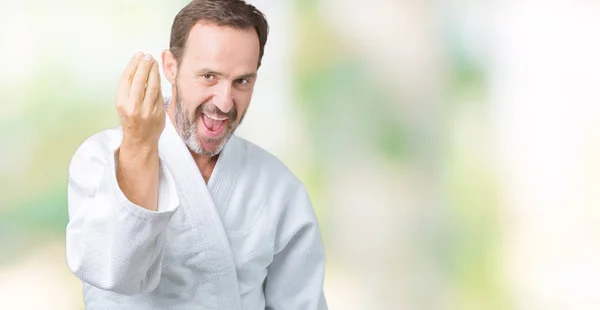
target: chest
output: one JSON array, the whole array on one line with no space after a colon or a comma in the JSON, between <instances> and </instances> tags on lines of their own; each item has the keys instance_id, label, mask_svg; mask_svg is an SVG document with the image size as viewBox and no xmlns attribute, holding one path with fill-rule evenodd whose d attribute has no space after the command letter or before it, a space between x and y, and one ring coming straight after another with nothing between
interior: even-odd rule
<instances>
[{"instance_id":1,"label":"chest","mask_svg":"<svg viewBox=\"0 0 600 310\"><path fill-rule=\"evenodd\" d=\"M247 186L236 186L230 189L229 193L220 198L213 199L211 191L209 199L190 199L188 192L179 194L180 205L169 222L166 234L166 258L179 266L188 266L180 270L187 273L199 276L198 280L203 281L211 278L219 264L228 261L234 262L240 295L251 293L261 294L263 283L267 273L267 269L273 258L274 252L275 233L277 225L277 218L271 215L272 203L267 192L257 191L249 182ZM215 232L220 230L224 232L225 238L219 238ZM202 203L197 201L208 201L213 203ZM229 249L224 251L219 249Z\"/></svg>"}]
</instances>

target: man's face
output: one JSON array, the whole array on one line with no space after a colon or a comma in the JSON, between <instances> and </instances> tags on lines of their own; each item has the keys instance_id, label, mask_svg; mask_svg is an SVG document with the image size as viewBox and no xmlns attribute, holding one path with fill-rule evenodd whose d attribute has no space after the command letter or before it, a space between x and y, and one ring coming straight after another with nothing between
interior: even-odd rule
<instances>
[{"instance_id":1,"label":"man's face","mask_svg":"<svg viewBox=\"0 0 600 310\"><path fill-rule=\"evenodd\" d=\"M259 41L255 29L241 30L232 28L198 23L191 29L184 54L179 64L175 79L174 118L174 123L179 133L190 150L196 154L213 156L219 153L242 120L249 105L256 78L257 67L259 56Z\"/></svg>"}]
</instances>

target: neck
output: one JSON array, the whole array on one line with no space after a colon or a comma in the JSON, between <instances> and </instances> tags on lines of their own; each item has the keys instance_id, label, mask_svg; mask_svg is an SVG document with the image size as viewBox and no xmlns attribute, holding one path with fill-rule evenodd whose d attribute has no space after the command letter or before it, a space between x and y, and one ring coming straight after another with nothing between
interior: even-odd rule
<instances>
[{"instance_id":1,"label":"neck","mask_svg":"<svg viewBox=\"0 0 600 310\"><path fill-rule=\"evenodd\" d=\"M194 153L190 151L191 154L204 179L207 184L208 182L216 164L218 157L218 155L213 156L203 155L199 155Z\"/></svg>"}]
</instances>

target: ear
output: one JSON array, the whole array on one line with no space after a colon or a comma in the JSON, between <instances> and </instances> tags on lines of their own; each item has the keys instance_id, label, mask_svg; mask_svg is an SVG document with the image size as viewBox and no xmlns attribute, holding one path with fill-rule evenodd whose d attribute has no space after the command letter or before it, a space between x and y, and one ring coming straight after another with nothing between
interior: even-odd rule
<instances>
[{"instance_id":1,"label":"ear","mask_svg":"<svg viewBox=\"0 0 600 310\"><path fill-rule=\"evenodd\" d=\"M170 50L164 50L161 56L162 59L163 71L164 72L166 77L170 84L175 85L175 82L177 74L177 62L173 54Z\"/></svg>"}]
</instances>

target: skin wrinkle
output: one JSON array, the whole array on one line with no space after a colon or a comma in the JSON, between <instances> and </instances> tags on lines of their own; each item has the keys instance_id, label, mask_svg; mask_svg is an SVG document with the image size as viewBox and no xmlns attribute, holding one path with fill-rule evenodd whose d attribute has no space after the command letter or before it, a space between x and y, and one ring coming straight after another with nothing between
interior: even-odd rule
<instances>
[{"instance_id":1,"label":"skin wrinkle","mask_svg":"<svg viewBox=\"0 0 600 310\"><path fill-rule=\"evenodd\" d=\"M175 123L185 143L191 151L199 155L203 155L214 156L220 153L225 144L234 132L243 119L246 111L245 111L239 121L230 121L233 120L237 120L237 114L236 109L231 109L227 114L210 102L206 102L198 106L196 110L195 115L192 119L188 118L183 107L182 98L184 96L179 96L176 100L174 108L175 110ZM204 150L199 142L199 138L197 132L197 128L198 118L204 113L214 114L227 117L228 118L227 127L227 133L220 139L202 138L210 144L217 145L214 152L209 152Z\"/></svg>"},{"instance_id":2,"label":"skin wrinkle","mask_svg":"<svg viewBox=\"0 0 600 310\"><path fill-rule=\"evenodd\" d=\"M169 107L173 123L185 143L196 159L203 158L209 162L214 161L243 119L250 102L256 78L257 65L260 51L259 38L254 28L241 29L198 22L191 30L182 59L178 62L172 53L168 52L165 73L171 73L173 88L173 107ZM219 137L206 136L203 114L226 118L223 131Z\"/></svg>"}]
</instances>

